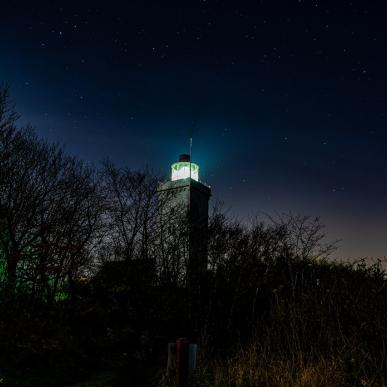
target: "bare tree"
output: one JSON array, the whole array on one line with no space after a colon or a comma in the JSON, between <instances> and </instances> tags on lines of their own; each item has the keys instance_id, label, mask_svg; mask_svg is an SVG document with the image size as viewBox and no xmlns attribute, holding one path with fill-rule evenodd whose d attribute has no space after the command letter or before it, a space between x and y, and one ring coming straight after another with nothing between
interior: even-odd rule
<instances>
[{"instance_id":1,"label":"bare tree","mask_svg":"<svg viewBox=\"0 0 387 387\"><path fill-rule=\"evenodd\" d=\"M13 111L7 94L4 90L0 95L0 201L1 217L0 250L3 256L5 269L5 287L7 295L12 296L17 288L22 286L32 292L51 297L56 293L59 282L65 279L71 283L90 255L90 246L95 239L95 232L100 221L102 207L93 170L83 165L75 159L66 155L58 145L50 145L37 138L31 128L19 129L16 126L17 115Z\"/></svg>"},{"instance_id":2,"label":"bare tree","mask_svg":"<svg viewBox=\"0 0 387 387\"><path fill-rule=\"evenodd\" d=\"M157 222L157 190L158 178L149 171L135 172L128 169L124 169L118 168L109 162L105 162L102 175L103 185L108 204L105 216L105 221L107 228L105 243L107 248L105 260L125 260L154 258L152 248L156 232Z\"/></svg>"},{"instance_id":3,"label":"bare tree","mask_svg":"<svg viewBox=\"0 0 387 387\"><path fill-rule=\"evenodd\" d=\"M33 246L38 253L38 264L33 266L37 271L34 278L39 278L41 283L44 287L44 294L52 301L59 290L67 286L72 293L74 281L82 275L87 275L91 271L96 255L97 248L100 244L102 239L102 216L105 206L98 184L94 170L83 165L74 159L67 159L64 169L62 178L57 187L56 191L52 196L48 210L41 219L40 228L40 236Z\"/></svg>"},{"instance_id":4,"label":"bare tree","mask_svg":"<svg viewBox=\"0 0 387 387\"><path fill-rule=\"evenodd\" d=\"M158 199L157 230L155 245L157 253L156 257L157 271L160 284L164 285L185 286L187 283L187 272L189 264L189 219L186 205L182 202L175 200L178 193L173 191L164 191L159 193Z\"/></svg>"},{"instance_id":5,"label":"bare tree","mask_svg":"<svg viewBox=\"0 0 387 387\"><path fill-rule=\"evenodd\" d=\"M294 297L295 290L302 280L303 273L299 271L297 264L299 262L299 267L308 267L308 263L318 260L326 260L335 248L336 244L326 241L324 228L319 219L304 216L284 215L273 217L268 216L262 220L255 219L251 224L242 224L227 218L222 209L217 207L210 218L209 227L209 268L212 280L210 284L207 323L208 324L216 304L219 302L219 296L227 299L222 308L230 333L233 328L233 324L240 308L248 311L247 300L250 300L250 320L253 325L256 318L256 302L259 293L272 276L278 279L282 276ZM285 283L277 285L285 286Z\"/></svg>"}]
</instances>

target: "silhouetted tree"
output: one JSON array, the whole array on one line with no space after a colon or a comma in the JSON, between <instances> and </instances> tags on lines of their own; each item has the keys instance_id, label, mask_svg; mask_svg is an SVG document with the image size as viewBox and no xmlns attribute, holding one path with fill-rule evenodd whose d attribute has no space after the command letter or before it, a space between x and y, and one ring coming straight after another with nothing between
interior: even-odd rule
<instances>
[{"instance_id":1,"label":"silhouetted tree","mask_svg":"<svg viewBox=\"0 0 387 387\"><path fill-rule=\"evenodd\" d=\"M103 166L102 176L103 188L106 196L107 204L107 209L105 215L105 223L107 230L105 241L105 259L110 260L125 260L154 258L154 251L152 251L156 231L157 205L157 190L158 178L149 171L137 172L124 168L118 168L109 162L105 162Z\"/></svg>"},{"instance_id":2,"label":"silhouetted tree","mask_svg":"<svg viewBox=\"0 0 387 387\"><path fill-rule=\"evenodd\" d=\"M18 287L39 297L47 297L51 299L56 295L59 284L71 284L91 257L91 245L97 241L95 233L100 223L103 208L93 170L72 157L66 156L58 145L50 145L38 138L31 127L18 129L16 125L17 114L13 112L6 88L0 94L0 198L1 220L0 249L4 260L5 280L5 288L7 296L12 298Z\"/></svg>"}]
</instances>

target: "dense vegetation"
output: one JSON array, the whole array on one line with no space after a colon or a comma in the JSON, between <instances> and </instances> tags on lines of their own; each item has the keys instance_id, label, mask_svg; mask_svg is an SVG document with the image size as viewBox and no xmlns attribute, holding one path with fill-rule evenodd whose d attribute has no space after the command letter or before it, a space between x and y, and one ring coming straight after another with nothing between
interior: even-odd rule
<instances>
[{"instance_id":1,"label":"dense vegetation","mask_svg":"<svg viewBox=\"0 0 387 387\"><path fill-rule=\"evenodd\" d=\"M218 206L213 209L209 221L208 271L200 284L200 298L193 302L186 285L187 272L186 251L187 236L186 217L175 215L161 219L157 197L158 177L147 171L135 172L106 162L96 168L67 155L60 146L47 144L35 135L33 129L17 127L17 115L9 98L7 88L2 87L0 94L0 386L25 386L75 385L83 380L91 380L89 385L121 386L136 385L171 385L173 376L165 373L167 342L182 336L188 336L199 343L199 367L191 379L191 385L215 386L329 386L382 385L386 384L387 292L385 276L380 261L368 266L364 261L346 265L328 260L334 245L325 243L324 230L317 218L284 215L244 224L228 218Z\"/></svg>"}]
</instances>

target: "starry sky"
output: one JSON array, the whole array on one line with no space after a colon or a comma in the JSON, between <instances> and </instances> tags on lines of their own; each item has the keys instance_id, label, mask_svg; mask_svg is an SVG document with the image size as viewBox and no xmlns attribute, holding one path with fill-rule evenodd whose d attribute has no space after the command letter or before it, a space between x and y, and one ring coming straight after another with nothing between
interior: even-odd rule
<instances>
[{"instance_id":1,"label":"starry sky","mask_svg":"<svg viewBox=\"0 0 387 387\"><path fill-rule=\"evenodd\" d=\"M222 200L230 215L246 219L256 214L289 212L322 217L329 239L341 239L336 258L383 257L387 255L387 94L387 3L365 1L274 0L236 1L205 0L163 1L131 0L126 2L66 1L2 2L0 16L0 81L8 82L23 124L32 123L41 137L65 144L67 151L93 163L109 158L119 165L137 169L147 167L167 177L170 165L180 153L188 152L189 137L193 136L193 158L201 167L201 179L213 187L213 201Z\"/></svg>"}]
</instances>

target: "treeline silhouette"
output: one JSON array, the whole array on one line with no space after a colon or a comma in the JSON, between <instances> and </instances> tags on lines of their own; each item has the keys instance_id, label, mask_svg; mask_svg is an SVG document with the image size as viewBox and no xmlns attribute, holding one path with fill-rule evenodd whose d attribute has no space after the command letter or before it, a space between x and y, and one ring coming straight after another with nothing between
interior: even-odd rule
<instances>
[{"instance_id":1,"label":"treeline silhouette","mask_svg":"<svg viewBox=\"0 0 387 387\"><path fill-rule=\"evenodd\" d=\"M163 200L156 195L160 177L149 171L134 171L105 162L96 168L66 154L60 145L50 144L38 137L31 127L17 127L18 117L6 86L1 86L0 94L0 386L43 386L76 384L105 370L110 374L108 383L93 382L89 385L121 386L136 385L173 385L173 376L164 372L166 364L166 343L186 335L199 344L199 367L191 377L191 385L214 386L345 386L385 385L386 380L387 294L385 275L381 262L367 265L365 260L351 263L339 263L329 259L336 244L325 242L324 228L318 218L284 215L254 220L247 225L227 216L220 205L213 208L209 220L208 271L200 280L198 298L193 301L187 283L187 250L188 226L185 211L159 211Z\"/></svg>"}]
</instances>

